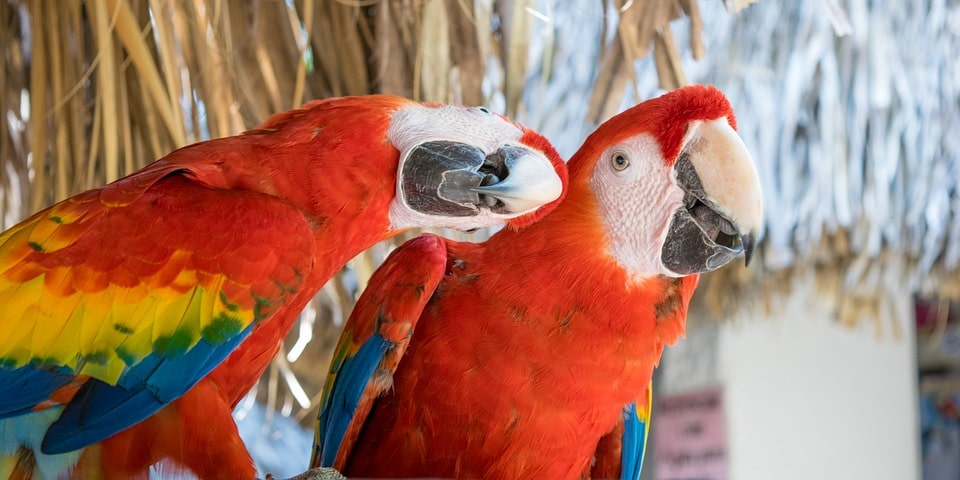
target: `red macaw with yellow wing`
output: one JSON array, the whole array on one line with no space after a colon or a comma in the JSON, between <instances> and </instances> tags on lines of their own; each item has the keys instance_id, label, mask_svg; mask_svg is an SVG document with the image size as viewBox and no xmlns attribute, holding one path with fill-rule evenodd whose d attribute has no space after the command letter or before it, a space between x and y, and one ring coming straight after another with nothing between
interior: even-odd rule
<instances>
[{"instance_id":1,"label":"red macaw with yellow wing","mask_svg":"<svg viewBox=\"0 0 960 480\"><path fill-rule=\"evenodd\" d=\"M393 95L325 99L273 117L254 131L184 147L126 178L60 202L0 234L0 438L0 478L78 478L147 476L147 466L165 459L204 478L254 478L255 470L231 417L232 408L260 377L305 304L347 261L372 244L412 227L480 228L503 224L526 225L554 206L562 194L566 173L562 161L544 137L484 108L416 103Z\"/></svg>"}]
</instances>

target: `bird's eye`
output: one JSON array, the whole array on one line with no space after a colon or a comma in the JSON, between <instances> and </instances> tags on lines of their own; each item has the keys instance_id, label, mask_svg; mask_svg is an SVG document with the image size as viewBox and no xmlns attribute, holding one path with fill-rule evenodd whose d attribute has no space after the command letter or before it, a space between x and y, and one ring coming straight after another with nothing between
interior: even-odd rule
<instances>
[{"instance_id":1,"label":"bird's eye","mask_svg":"<svg viewBox=\"0 0 960 480\"><path fill-rule=\"evenodd\" d=\"M619 171L623 171L628 167L630 163L628 158L626 154L621 152L615 152L611 158L611 163L614 170Z\"/></svg>"},{"instance_id":2,"label":"bird's eye","mask_svg":"<svg viewBox=\"0 0 960 480\"><path fill-rule=\"evenodd\" d=\"M488 108L484 107L478 107L478 110L483 113L488 115L492 113L491 112Z\"/></svg>"}]
</instances>

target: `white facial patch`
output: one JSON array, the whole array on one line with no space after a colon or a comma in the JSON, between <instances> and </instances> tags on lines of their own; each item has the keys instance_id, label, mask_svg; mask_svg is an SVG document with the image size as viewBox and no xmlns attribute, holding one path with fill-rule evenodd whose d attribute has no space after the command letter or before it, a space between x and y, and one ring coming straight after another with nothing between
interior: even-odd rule
<instances>
[{"instance_id":1,"label":"white facial patch","mask_svg":"<svg viewBox=\"0 0 960 480\"><path fill-rule=\"evenodd\" d=\"M598 199L604 224L610 241L609 253L635 280L661 274L671 276L677 276L664 267L660 259L662 249L673 213L682 205L684 193L677 183L673 169L664 163L658 143L651 135L643 134L629 139L606 149L596 163L591 180L591 185ZM626 158L628 165L622 166L623 160L618 155Z\"/></svg>"},{"instance_id":2,"label":"white facial patch","mask_svg":"<svg viewBox=\"0 0 960 480\"><path fill-rule=\"evenodd\" d=\"M507 141L517 141L524 134L519 127L484 108L471 108L448 105L437 107L429 107L421 105L412 105L403 108L394 113L387 137L401 153L401 157L413 147L422 143L433 140L447 140L470 144L482 149L488 154L493 152Z\"/></svg>"},{"instance_id":3,"label":"white facial patch","mask_svg":"<svg viewBox=\"0 0 960 480\"><path fill-rule=\"evenodd\" d=\"M448 105L436 107L409 105L395 112L387 136L389 140L400 152L400 163L398 172L402 170L405 162L414 147L430 141L449 141L462 143L477 147L488 155L509 144L520 145L519 140L523 134L523 130L508 120L481 107L472 108ZM424 214L409 207L403 197L402 175L397 174L397 194L390 207L389 216L392 228L439 227L467 230L499 225L526 212L515 213L508 215L494 213L488 210L479 210L476 215L464 216L446 216ZM541 154L546 166L552 169L545 155ZM553 198L560 196L558 191Z\"/></svg>"}]
</instances>

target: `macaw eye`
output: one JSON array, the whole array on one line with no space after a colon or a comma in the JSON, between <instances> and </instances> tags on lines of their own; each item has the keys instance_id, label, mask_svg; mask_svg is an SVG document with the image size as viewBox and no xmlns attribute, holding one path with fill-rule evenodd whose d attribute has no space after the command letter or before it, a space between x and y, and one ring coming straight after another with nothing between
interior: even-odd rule
<instances>
[{"instance_id":1,"label":"macaw eye","mask_svg":"<svg viewBox=\"0 0 960 480\"><path fill-rule=\"evenodd\" d=\"M615 152L611 158L611 163L614 170L618 171L622 171L626 169L630 164L629 159L625 153L619 152Z\"/></svg>"},{"instance_id":2,"label":"macaw eye","mask_svg":"<svg viewBox=\"0 0 960 480\"><path fill-rule=\"evenodd\" d=\"M478 110L483 113L488 115L492 113L491 112L488 108L484 107L478 107Z\"/></svg>"}]
</instances>

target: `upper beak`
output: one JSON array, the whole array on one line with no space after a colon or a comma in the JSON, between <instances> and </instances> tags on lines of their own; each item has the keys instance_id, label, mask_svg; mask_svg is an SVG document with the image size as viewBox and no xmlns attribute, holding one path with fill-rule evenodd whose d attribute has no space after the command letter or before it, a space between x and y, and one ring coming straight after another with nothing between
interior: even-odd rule
<instances>
[{"instance_id":1,"label":"upper beak","mask_svg":"<svg viewBox=\"0 0 960 480\"><path fill-rule=\"evenodd\" d=\"M673 272L683 275L712 271L743 255L748 266L762 225L762 199L758 175L746 147L724 117L716 120L694 124L683 149L674 166L677 182L684 191L684 204L675 211L661 255L664 265Z\"/></svg>"},{"instance_id":2,"label":"upper beak","mask_svg":"<svg viewBox=\"0 0 960 480\"><path fill-rule=\"evenodd\" d=\"M521 214L529 212L557 199L562 191L562 182L549 161L540 154L535 154L529 148L507 144L485 158L485 166L491 166L493 170L504 173L506 177L500 177L492 173L486 174L479 186L468 189L483 198L488 206L499 207L503 211L497 213Z\"/></svg>"},{"instance_id":3,"label":"upper beak","mask_svg":"<svg viewBox=\"0 0 960 480\"><path fill-rule=\"evenodd\" d=\"M562 181L551 163L542 152L519 145L505 145L489 155L472 145L451 141L429 141L416 146L407 155L401 169L401 184L406 203L416 211L426 214L463 217L477 215L485 210L511 218L530 212L557 199L562 192Z\"/></svg>"}]
</instances>

